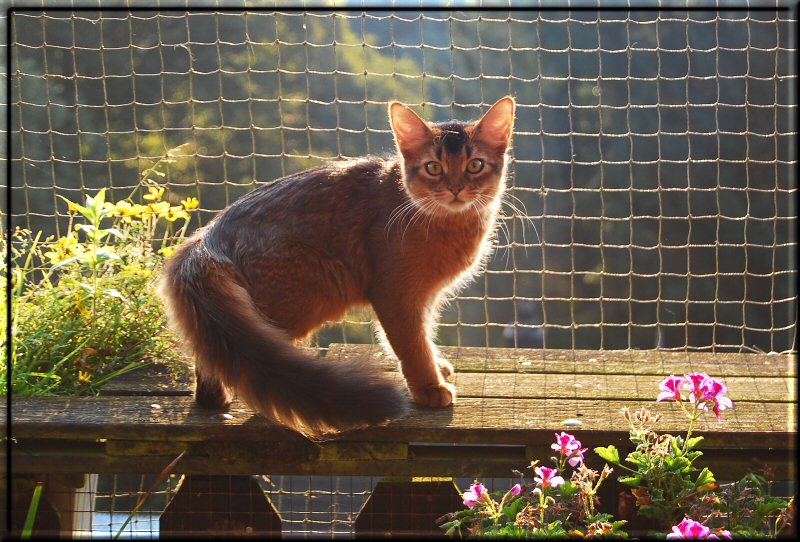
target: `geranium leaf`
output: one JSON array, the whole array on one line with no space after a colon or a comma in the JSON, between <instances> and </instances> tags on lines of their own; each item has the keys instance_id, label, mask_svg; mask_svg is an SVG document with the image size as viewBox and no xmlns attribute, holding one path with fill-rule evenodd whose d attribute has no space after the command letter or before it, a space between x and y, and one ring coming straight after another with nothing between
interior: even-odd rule
<instances>
[{"instance_id":1,"label":"geranium leaf","mask_svg":"<svg viewBox=\"0 0 800 542\"><path fill-rule=\"evenodd\" d=\"M688 440L687 443L687 450L691 450L705 438L702 436L696 436L698 437L693 437Z\"/></svg>"},{"instance_id":2,"label":"geranium leaf","mask_svg":"<svg viewBox=\"0 0 800 542\"><path fill-rule=\"evenodd\" d=\"M620 465L619 451L615 446L611 445L606 447L598 447L594 448L595 453L596 453L603 459L607 461L616 465Z\"/></svg>"},{"instance_id":3,"label":"geranium leaf","mask_svg":"<svg viewBox=\"0 0 800 542\"><path fill-rule=\"evenodd\" d=\"M620 477L619 482L632 487L637 487L641 485L642 480L642 476L631 476L627 477Z\"/></svg>"}]
</instances>

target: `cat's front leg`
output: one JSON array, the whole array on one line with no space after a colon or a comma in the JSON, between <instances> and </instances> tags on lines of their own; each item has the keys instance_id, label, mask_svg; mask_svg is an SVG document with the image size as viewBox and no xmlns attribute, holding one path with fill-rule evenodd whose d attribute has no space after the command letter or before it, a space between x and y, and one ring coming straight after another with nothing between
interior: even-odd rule
<instances>
[{"instance_id":1,"label":"cat's front leg","mask_svg":"<svg viewBox=\"0 0 800 542\"><path fill-rule=\"evenodd\" d=\"M455 372L453 366L450 362L443 358L437 355L436 358L436 362L439 370L443 377L447 379Z\"/></svg>"},{"instance_id":2,"label":"cat's front leg","mask_svg":"<svg viewBox=\"0 0 800 542\"><path fill-rule=\"evenodd\" d=\"M378 321L372 321L373 329L377 342L381 345L388 356L392 359L399 362L396 354L392 348L386 336L385 332ZM434 357L440 373L446 379L447 379L456 372L453 365L442 356L438 349L434 348ZM426 328L432 329L430 323Z\"/></svg>"},{"instance_id":3,"label":"cat's front leg","mask_svg":"<svg viewBox=\"0 0 800 542\"><path fill-rule=\"evenodd\" d=\"M437 408L446 407L453 403L456 395L454 386L445 381L445 372L452 373L452 366L447 362L437 357L435 347L429 338L427 311L426 307L394 299L384 302L373 300L373 306L380 321L389 343L400 361L402 372L406 380L413 400L420 405Z\"/></svg>"}]
</instances>

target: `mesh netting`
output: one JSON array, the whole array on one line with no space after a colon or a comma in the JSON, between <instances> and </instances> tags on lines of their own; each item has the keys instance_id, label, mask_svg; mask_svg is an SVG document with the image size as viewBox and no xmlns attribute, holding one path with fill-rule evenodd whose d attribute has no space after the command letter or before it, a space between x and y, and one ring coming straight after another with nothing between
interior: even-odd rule
<instances>
[{"instance_id":1,"label":"mesh netting","mask_svg":"<svg viewBox=\"0 0 800 542\"><path fill-rule=\"evenodd\" d=\"M793 12L774 8L724 11L335 11L13 11L10 19L12 223L60 236L67 225L67 207L59 195L75 200L106 186L115 200L127 197L139 182L141 173L176 147L163 180L174 203L192 195L201 201L196 226L254 187L327 160L393 151L385 106L390 99L405 101L433 121L476 118L500 97L513 93L518 103L507 200L496 250L485 272L455 298L442 318L438 341L444 344L591 349L650 348L787 352L796 348L796 158L797 70ZM317 343L370 341L369 314L352 313L343 324L323 330Z\"/></svg>"}]
</instances>

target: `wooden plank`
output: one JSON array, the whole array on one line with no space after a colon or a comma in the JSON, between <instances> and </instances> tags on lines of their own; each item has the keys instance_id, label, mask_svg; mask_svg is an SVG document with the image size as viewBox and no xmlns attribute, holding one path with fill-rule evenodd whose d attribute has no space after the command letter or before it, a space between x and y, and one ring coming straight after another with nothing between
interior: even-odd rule
<instances>
[{"instance_id":1,"label":"wooden plank","mask_svg":"<svg viewBox=\"0 0 800 542\"><path fill-rule=\"evenodd\" d=\"M784 355L665 351L653 350L556 350L462 347L440 347L441 352L455 367L458 372L529 372L559 374L654 375L668 376L694 372L704 372L718 378L736 376L752 376L797 377L797 355ZM379 345L331 344L326 357L332 359L354 356L370 357L387 369L393 369L397 362L389 357Z\"/></svg>"},{"instance_id":2,"label":"wooden plank","mask_svg":"<svg viewBox=\"0 0 800 542\"><path fill-rule=\"evenodd\" d=\"M292 453L283 453L286 447L269 445L244 447L233 441L226 446L213 446L209 443L184 443L186 451L175 472L187 474L243 475L257 473L279 473L287 475L352 476L433 476L508 477L512 469L523 471L533 458L545 460L552 455L548 440L537 446L440 445L436 446L412 445L407 458L391 457L373 459L346 457L340 459L324 457L314 451L315 446L307 442L304 447L295 447ZM178 455L108 455L100 444L91 449L79 450L69 446L53 447L52 442L20 442L14 452L14 476L39 472L83 473L89 470L96 473L127 473L160 472ZM697 465L710 467L720 479L737 479L743 475L754 457L776 468L778 480L793 480L797 478L795 450L762 449L755 450L708 447L704 444L700 447L704 453ZM592 448L615 443L623 456L630 452L630 442L621 436L619 441L582 439L584 445ZM587 464L593 468L602 467L602 462L592 451L587 456Z\"/></svg>"},{"instance_id":3,"label":"wooden plank","mask_svg":"<svg viewBox=\"0 0 800 542\"><path fill-rule=\"evenodd\" d=\"M194 371L187 367L183 373L175 375L169 366L162 363L151 363L112 379L100 389L100 395L127 396L155 396L174 395L187 396L192 395L194 387Z\"/></svg>"},{"instance_id":4,"label":"wooden plank","mask_svg":"<svg viewBox=\"0 0 800 542\"><path fill-rule=\"evenodd\" d=\"M454 374L451 380L456 386L459 397L481 397L525 399L536 398L559 400L564 399L602 399L632 401L647 403L653 401L659 393L659 384L665 377L661 375L571 374L525 373L482 373L467 372ZM741 401L779 402L797 401L796 379L787 377L726 377L722 379L729 390L728 395L735 404Z\"/></svg>"},{"instance_id":5,"label":"wooden plank","mask_svg":"<svg viewBox=\"0 0 800 542\"><path fill-rule=\"evenodd\" d=\"M724 380L729 389L733 400L756 400L769 401L796 400L796 361L794 356L784 356L662 352L658 351L590 351L464 348L442 347L443 354L453 362L457 371L454 381L462 397L488 396L492 397L551 398L596 397L637 400L648 400L657 395L657 384L669 374L681 374L694 371L706 372ZM132 396L192 395L194 380L191 370L176 380L164 364L152 364L126 374L107 383L101 391L101 395ZM368 356L388 370L397 370L397 363L376 345L352 345L332 344L326 358L332 361L352 356ZM315 350L306 348L311 355Z\"/></svg>"},{"instance_id":6,"label":"wooden plank","mask_svg":"<svg viewBox=\"0 0 800 542\"><path fill-rule=\"evenodd\" d=\"M666 377L659 375L537 373L499 373L464 372L453 375L450 380L456 385L459 397L486 397L528 399L532 398L553 399L591 399L598 398L645 402L653 401L659 392L658 384ZM734 402L744 401L782 402L796 401L797 379L789 377L734 376L722 379L729 389L729 395ZM160 393L149 386L157 378L148 375L141 389L146 391L136 392L137 386L132 382L125 393L113 393L101 395L130 396L134 395L153 396L153 404L159 404L156 395L192 395L191 390L177 390L173 393ZM398 374L396 378L401 383L403 378Z\"/></svg>"},{"instance_id":7,"label":"wooden plank","mask_svg":"<svg viewBox=\"0 0 800 542\"><path fill-rule=\"evenodd\" d=\"M101 438L131 440L200 441L212 439L230 439L242 441L272 441L290 438L291 432L271 426L241 403L235 402L228 411L228 420L217 412L201 409L188 397L160 397L157 404L149 397L91 397L87 398L15 398L12 405L12 436L16 438L50 438L84 440ZM453 408L443 409L412 408L408 416L385 427L374 427L338 436L335 440L422 442L461 442L495 444L530 443L535 433L566 429L584 433L627 433L628 425L619 412L624 408L637 408L638 404L627 401L601 399L523 399L461 397ZM797 405L793 402L777 403L738 401L734 409L724 412L724 423L718 423L711 413L698 422L697 431L704 432L724 447L788 447L786 441L795 438L797 427ZM664 415L661 431L679 432L684 430L687 421L677 405L666 403L645 403L652 413ZM579 429L563 424L568 418L583 422ZM5 419L5 405L0 410L0 419Z\"/></svg>"}]
</instances>

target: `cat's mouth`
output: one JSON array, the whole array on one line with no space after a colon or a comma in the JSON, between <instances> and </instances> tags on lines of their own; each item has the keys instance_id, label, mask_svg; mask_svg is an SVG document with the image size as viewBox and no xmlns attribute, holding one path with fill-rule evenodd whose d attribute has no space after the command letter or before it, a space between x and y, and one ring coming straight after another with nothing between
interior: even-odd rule
<instances>
[{"instance_id":1,"label":"cat's mouth","mask_svg":"<svg viewBox=\"0 0 800 542\"><path fill-rule=\"evenodd\" d=\"M468 201L461 198L457 195L447 201L443 202L443 206L448 210L458 212L462 212L469 208L472 204L472 201Z\"/></svg>"}]
</instances>

